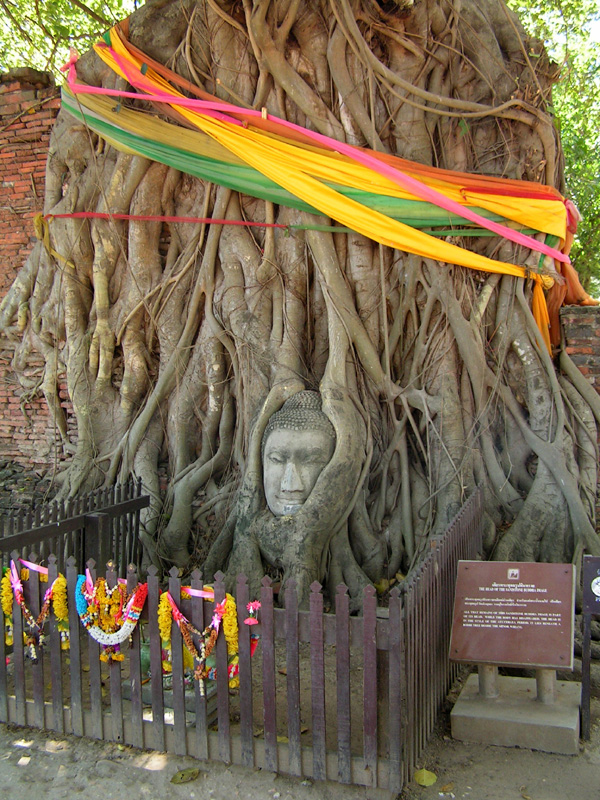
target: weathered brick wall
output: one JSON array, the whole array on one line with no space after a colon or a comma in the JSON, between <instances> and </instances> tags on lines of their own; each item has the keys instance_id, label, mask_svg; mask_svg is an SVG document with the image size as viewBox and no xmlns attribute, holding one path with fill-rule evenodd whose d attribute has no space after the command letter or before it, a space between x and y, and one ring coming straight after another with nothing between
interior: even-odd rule
<instances>
[{"instance_id":1,"label":"weathered brick wall","mask_svg":"<svg viewBox=\"0 0 600 800\"><path fill-rule=\"evenodd\" d=\"M0 296L4 296L11 284L18 269L30 252L34 237L32 220L35 214L43 209L45 169L50 131L60 105L58 92L49 74L30 69L19 69L0 76L0 255L2 267L0 271Z\"/></svg>"},{"instance_id":2,"label":"weathered brick wall","mask_svg":"<svg viewBox=\"0 0 600 800\"><path fill-rule=\"evenodd\" d=\"M59 94L50 75L27 68L0 75L0 298L4 297L35 243L33 219L43 208L46 163L50 133L60 105ZM43 396L35 388L43 373L42 357L33 355L23 372L25 388L19 382L11 365L15 345L4 337L0 342L0 467L12 462L43 471L53 467L66 456ZM65 384L60 389L61 403L70 411Z\"/></svg>"},{"instance_id":3,"label":"weathered brick wall","mask_svg":"<svg viewBox=\"0 0 600 800\"><path fill-rule=\"evenodd\" d=\"M561 322L565 337L566 350L573 361L596 389L600 394L600 306L566 306L561 311Z\"/></svg>"},{"instance_id":4,"label":"weathered brick wall","mask_svg":"<svg viewBox=\"0 0 600 800\"><path fill-rule=\"evenodd\" d=\"M596 390L600 394L600 306L568 306L561 309L561 322L565 339L566 351L577 366ZM600 477L597 497L596 514L597 524L600 525ZM600 429L598 435L598 442L600 447Z\"/></svg>"}]
</instances>

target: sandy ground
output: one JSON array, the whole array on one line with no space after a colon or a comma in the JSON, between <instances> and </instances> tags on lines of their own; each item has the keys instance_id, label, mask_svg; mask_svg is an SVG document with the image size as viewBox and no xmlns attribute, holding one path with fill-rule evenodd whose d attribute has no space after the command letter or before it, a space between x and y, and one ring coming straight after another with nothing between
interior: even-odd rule
<instances>
[{"instance_id":1,"label":"sandy ground","mask_svg":"<svg viewBox=\"0 0 600 800\"><path fill-rule=\"evenodd\" d=\"M390 800L391 794L385 792L289 778L266 772L199 762L189 758L137 750L133 748L0 724L0 798L24 798L39 787L45 800L59 800L84 796L106 800L125 800L130 797L154 800L185 798L189 800L232 800L236 798L277 800ZM402 800L431 800L437 798L454 800L600 800L600 700L594 700L592 706L592 739L581 745L577 756L554 755L523 749L464 744L450 739L448 715L443 715L420 764L436 774L437 780L433 786L421 787L413 782L406 786L401 796ZM199 775L189 783L175 784L170 781L177 772L196 767Z\"/></svg>"},{"instance_id":2,"label":"sandy ground","mask_svg":"<svg viewBox=\"0 0 600 800\"><path fill-rule=\"evenodd\" d=\"M421 759L421 766L433 772L437 777L436 783L428 787L422 787L412 783L406 786L401 796L402 800L441 800L587 800L600 800L600 700L593 699L591 709L591 738L589 742L580 741L579 754L572 756L550 754L527 749L468 744L454 740L450 736L449 716L442 717L437 729Z\"/></svg>"}]
</instances>

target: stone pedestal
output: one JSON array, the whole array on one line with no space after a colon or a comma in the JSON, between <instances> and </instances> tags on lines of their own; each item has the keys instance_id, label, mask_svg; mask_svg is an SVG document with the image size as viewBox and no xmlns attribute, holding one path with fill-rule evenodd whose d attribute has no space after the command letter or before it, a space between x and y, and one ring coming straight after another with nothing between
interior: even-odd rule
<instances>
[{"instance_id":1,"label":"stone pedestal","mask_svg":"<svg viewBox=\"0 0 600 800\"><path fill-rule=\"evenodd\" d=\"M451 713L451 729L453 738L468 742L520 747L562 754L577 754L579 745L579 727L581 684L574 682L556 682L554 670L539 670L537 679L499 676L496 667L485 665L479 676L474 674L470 676Z\"/></svg>"}]
</instances>

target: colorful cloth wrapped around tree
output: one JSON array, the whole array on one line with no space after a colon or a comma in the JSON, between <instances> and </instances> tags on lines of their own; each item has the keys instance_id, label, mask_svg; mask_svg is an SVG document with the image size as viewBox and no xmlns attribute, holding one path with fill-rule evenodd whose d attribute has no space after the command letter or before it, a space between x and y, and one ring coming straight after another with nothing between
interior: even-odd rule
<instances>
[{"instance_id":1,"label":"colorful cloth wrapped around tree","mask_svg":"<svg viewBox=\"0 0 600 800\"><path fill-rule=\"evenodd\" d=\"M583 289L567 257L579 217L576 208L554 188L530 182L442 170L340 142L260 111L226 103L207 93L146 56L128 41L126 22L110 30L95 50L102 60L133 87L134 91L111 90L77 83L74 57L69 64L69 83L63 89L63 105L116 148L159 161L187 173L243 193L308 212L319 213L382 244L442 262L473 269L534 279L533 310L545 346L558 343L558 309L563 302L596 303ZM492 259L447 240L482 235L498 235L532 251L523 265ZM144 98L176 124L122 105L122 99ZM188 99L179 89L196 95ZM549 290L548 304L543 290Z\"/></svg>"}]
</instances>

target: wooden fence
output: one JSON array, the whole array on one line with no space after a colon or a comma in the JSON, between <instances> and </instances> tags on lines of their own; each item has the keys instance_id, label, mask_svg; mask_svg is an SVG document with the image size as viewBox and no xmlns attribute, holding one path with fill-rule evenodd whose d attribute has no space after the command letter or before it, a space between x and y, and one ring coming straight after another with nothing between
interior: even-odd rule
<instances>
[{"instance_id":1,"label":"wooden fence","mask_svg":"<svg viewBox=\"0 0 600 800\"><path fill-rule=\"evenodd\" d=\"M23 648L16 647L6 668L4 638L0 636L0 720L118 742L289 774L383 788L399 793L419 759L453 676L448 653L457 560L477 558L481 545L482 496L477 489L444 534L432 541L430 550L408 579L390 592L388 607L378 608L374 589L366 587L361 616L350 616L347 588L339 586L329 614L319 584L312 584L309 610L299 610L293 585L286 589L286 609L276 607L273 586L268 578L262 579L260 623L252 628L244 624L249 599L246 578L239 577L236 594L239 629L239 689L229 689L227 644L219 634L216 647L216 679L205 697L184 669L182 639L177 625L172 625L172 674L164 677L157 613L161 589L155 567L148 572L148 595L142 624L133 631L122 662L100 663L100 647L81 626L73 600L79 567L72 557L67 564L70 633L69 669L54 617L51 613L48 641L36 665L26 659ZM168 582L169 593L187 618L200 630L210 621L215 605L198 597L184 599L177 569L172 570ZM25 586L25 599L35 617L44 588L33 570ZM14 641L21 641L23 623L16 603L14 607ZM226 597L221 572L213 582L215 603ZM191 575L191 588L203 588L204 578L198 570ZM133 567L126 574L129 592L138 584ZM58 574L57 560L48 558L49 581ZM260 635L257 653L251 658L251 634ZM112 567L106 574L108 587L115 585L118 575ZM149 649L149 667L143 653Z\"/></svg>"},{"instance_id":2,"label":"wooden fence","mask_svg":"<svg viewBox=\"0 0 600 800\"><path fill-rule=\"evenodd\" d=\"M81 571L90 557L102 564L112 559L119 576L125 577L129 564L141 565L141 544L139 538L140 510L149 505L149 497L142 495L142 482L138 480L116 485L109 489L96 490L65 501L53 501L30 511L21 510L14 514L0 518L0 557L2 566L7 566L10 553L17 549L22 557L27 557L34 550L39 560L46 560L51 553L56 556L59 571L65 573L67 556L73 556Z\"/></svg>"}]
</instances>

